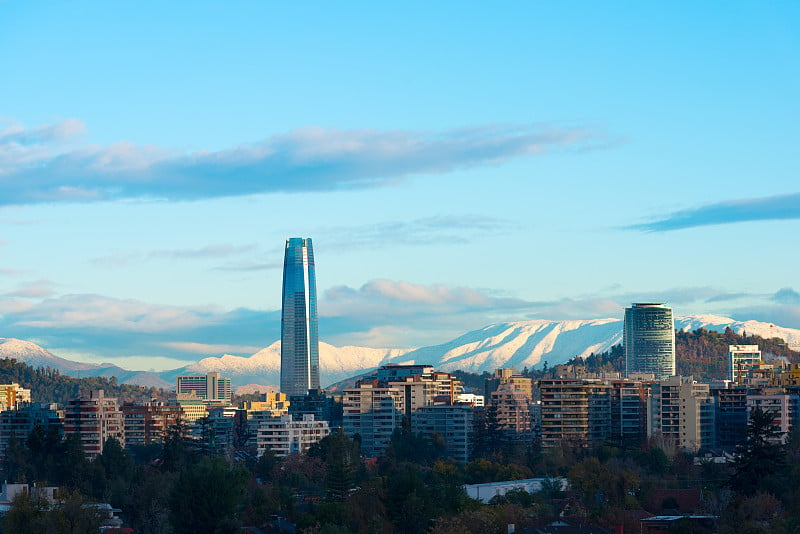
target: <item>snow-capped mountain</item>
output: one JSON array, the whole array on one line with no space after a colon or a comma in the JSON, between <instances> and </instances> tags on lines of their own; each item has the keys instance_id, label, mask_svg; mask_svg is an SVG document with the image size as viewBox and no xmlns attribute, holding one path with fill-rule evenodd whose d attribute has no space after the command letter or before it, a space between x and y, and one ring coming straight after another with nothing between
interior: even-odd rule
<instances>
[{"instance_id":1,"label":"snow-capped mountain","mask_svg":"<svg viewBox=\"0 0 800 534\"><path fill-rule=\"evenodd\" d=\"M557 321L537 320L499 323L466 333L446 343L414 349L379 349L353 346L337 347L320 342L321 379L323 387L389 363L410 363L429 364L440 370L449 371L458 369L477 373L490 372L499 367L535 368L546 362L551 366L565 362L571 358L605 351L622 341L623 320L615 318L603 319ZM280 359L280 341L276 342L249 357L227 355L206 358L188 366L156 374L124 370L110 364L99 365L73 362L56 356L31 342L0 338L0 357L12 357L34 366L47 365L67 374L85 376L117 376L120 382L168 387L179 374L219 371L223 376L231 377L233 385L279 385ZM793 347L800 347L800 330L756 321L740 321L713 315L675 317L675 328L681 330L695 330L699 328L722 332L728 327L739 333L745 332L767 338L780 337Z\"/></svg>"},{"instance_id":2,"label":"snow-capped mountain","mask_svg":"<svg viewBox=\"0 0 800 534\"><path fill-rule=\"evenodd\" d=\"M616 319L556 321L539 320L501 323L470 332L444 344L417 349L395 358L385 363L399 363L412 362L432 365L439 370L449 371L458 369L475 373L490 372L500 367L532 368L546 361L552 366L576 356L586 357L593 352L603 352L622 341L622 322Z\"/></svg>"},{"instance_id":3,"label":"snow-capped mountain","mask_svg":"<svg viewBox=\"0 0 800 534\"><path fill-rule=\"evenodd\" d=\"M268 385L279 384L280 372L280 340L249 357L236 356L227 354L220 357L209 357L189 366L159 374L163 379L174 381L174 377L180 374L197 373L201 374L217 371L232 379L233 385L256 384ZM410 349L379 349L353 346L337 347L320 341L319 348L320 356L321 378L326 385L349 377L369 369L373 369L383 363L406 353Z\"/></svg>"},{"instance_id":4,"label":"snow-capped mountain","mask_svg":"<svg viewBox=\"0 0 800 534\"><path fill-rule=\"evenodd\" d=\"M73 361L56 356L40 346L32 342L11 338L0 338L0 358L12 358L24 362L33 367L49 367L56 370L65 375L77 377L102 376L107 377L116 376L119 383L166 388L171 387L171 383L165 381L154 373L142 371L129 371L112 364L97 364Z\"/></svg>"},{"instance_id":5,"label":"snow-capped mountain","mask_svg":"<svg viewBox=\"0 0 800 534\"><path fill-rule=\"evenodd\" d=\"M40 346L32 342L11 338L0 338L0 358L13 358L26 363L34 367L50 367L56 369L65 374L74 371L85 371L99 368L100 366L96 364L76 362L56 356Z\"/></svg>"}]
</instances>

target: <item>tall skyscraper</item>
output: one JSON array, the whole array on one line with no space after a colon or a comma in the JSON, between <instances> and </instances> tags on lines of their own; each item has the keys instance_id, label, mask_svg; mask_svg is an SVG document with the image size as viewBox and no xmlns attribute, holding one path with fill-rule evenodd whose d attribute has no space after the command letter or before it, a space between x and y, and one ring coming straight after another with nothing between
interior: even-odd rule
<instances>
[{"instance_id":1,"label":"tall skyscraper","mask_svg":"<svg viewBox=\"0 0 800 534\"><path fill-rule=\"evenodd\" d=\"M626 308L624 320L624 346L626 362L626 376L633 372L648 373L653 373L656 380L663 380L675 374L675 335L673 317L671 308L662 303L634 303L630 308Z\"/></svg>"},{"instance_id":2,"label":"tall skyscraper","mask_svg":"<svg viewBox=\"0 0 800 534\"><path fill-rule=\"evenodd\" d=\"M281 340L281 392L287 395L305 395L309 389L320 389L316 283L313 251L311 238L288 238L286 242L283 278Z\"/></svg>"}]
</instances>

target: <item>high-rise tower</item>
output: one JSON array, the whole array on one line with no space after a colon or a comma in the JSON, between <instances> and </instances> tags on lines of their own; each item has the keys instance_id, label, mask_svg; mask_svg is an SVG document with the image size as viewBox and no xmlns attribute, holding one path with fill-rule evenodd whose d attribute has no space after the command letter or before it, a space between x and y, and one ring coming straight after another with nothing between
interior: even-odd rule
<instances>
[{"instance_id":1,"label":"high-rise tower","mask_svg":"<svg viewBox=\"0 0 800 534\"><path fill-rule=\"evenodd\" d=\"M662 303L634 303L630 308L626 308L624 320L624 346L626 362L626 376L634 372L647 373L654 373L656 380L663 380L675 374L675 335L673 317L671 308Z\"/></svg>"},{"instance_id":2,"label":"high-rise tower","mask_svg":"<svg viewBox=\"0 0 800 534\"><path fill-rule=\"evenodd\" d=\"M286 242L283 277L281 337L281 377L280 390L287 395L306 395L309 389L320 389L316 283L313 251L311 238L288 238Z\"/></svg>"}]
</instances>

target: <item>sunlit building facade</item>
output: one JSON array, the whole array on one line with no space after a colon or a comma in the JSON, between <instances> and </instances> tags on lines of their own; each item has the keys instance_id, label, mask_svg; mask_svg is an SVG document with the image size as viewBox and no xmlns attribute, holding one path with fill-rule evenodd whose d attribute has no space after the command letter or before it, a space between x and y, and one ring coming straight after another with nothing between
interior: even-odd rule
<instances>
[{"instance_id":1,"label":"sunlit building facade","mask_svg":"<svg viewBox=\"0 0 800 534\"><path fill-rule=\"evenodd\" d=\"M290 238L286 240L283 279L281 337L281 392L289 396L296 395L304 395L311 389L320 389L317 302L314 258L311 238Z\"/></svg>"},{"instance_id":2,"label":"sunlit building facade","mask_svg":"<svg viewBox=\"0 0 800 534\"><path fill-rule=\"evenodd\" d=\"M634 303L631 307L626 308L624 320L624 345L626 364L626 377L633 373L652 373L656 380L663 380L675 375L675 336L673 316L671 308L662 303Z\"/></svg>"}]
</instances>

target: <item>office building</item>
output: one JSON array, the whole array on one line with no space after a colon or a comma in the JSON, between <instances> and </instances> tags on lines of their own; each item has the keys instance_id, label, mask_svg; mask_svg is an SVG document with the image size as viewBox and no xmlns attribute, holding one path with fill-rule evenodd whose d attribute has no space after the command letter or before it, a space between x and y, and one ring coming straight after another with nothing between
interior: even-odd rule
<instances>
[{"instance_id":1,"label":"office building","mask_svg":"<svg viewBox=\"0 0 800 534\"><path fill-rule=\"evenodd\" d=\"M210 372L205 375L185 375L176 377L176 394L183 395L194 393L198 399L208 403L222 403L229 404L232 396L231 379L221 377L220 372Z\"/></svg>"},{"instance_id":2,"label":"office building","mask_svg":"<svg viewBox=\"0 0 800 534\"><path fill-rule=\"evenodd\" d=\"M88 396L70 400L66 406L64 424L64 431L66 435L75 434L79 436L83 450L88 459L93 460L102 453L106 441L110 438L116 439L121 446L125 446L123 416L118 403L117 398L105 397L104 390L92 390Z\"/></svg>"},{"instance_id":3,"label":"office building","mask_svg":"<svg viewBox=\"0 0 800 534\"><path fill-rule=\"evenodd\" d=\"M311 238L290 238L286 240L283 277L281 336L281 377L280 390L288 396L305 395L310 389L320 389L317 302L314 258Z\"/></svg>"},{"instance_id":4,"label":"office building","mask_svg":"<svg viewBox=\"0 0 800 534\"><path fill-rule=\"evenodd\" d=\"M758 345L729 345L729 355L727 364L728 378L731 382L742 385L749 370L759 368L761 361L761 352Z\"/></svg>"},{"instance_id":5,"label":"office building","mask_svg":"<svg viewBox=\"0 0 800 534\"><path fill-rule=\"evenodd\" d=\"M631 307L625 309L623 339L626 362L626 377L633 373L653 373L656 380L663 380L675 375L675 335L672 309L661 303L634 303Z\"/></svg>"}]
</instances>

